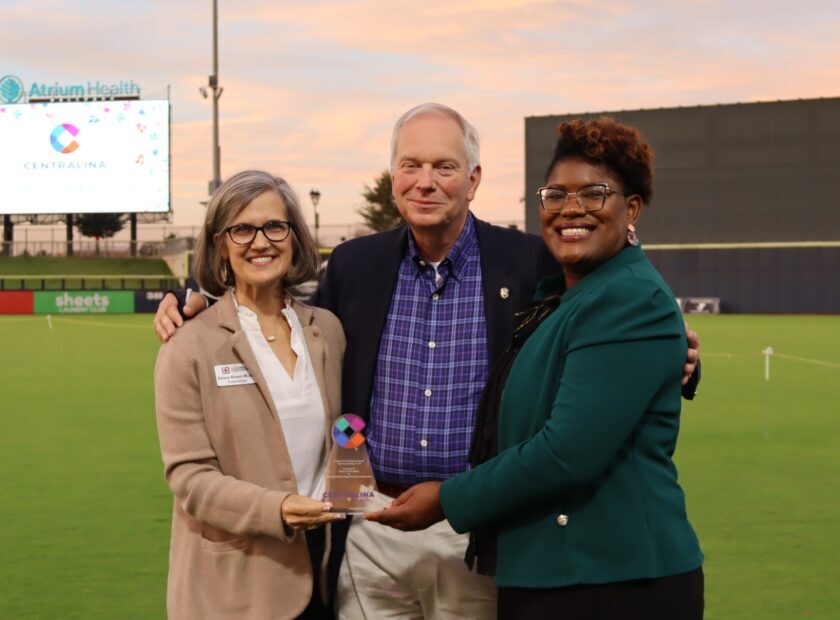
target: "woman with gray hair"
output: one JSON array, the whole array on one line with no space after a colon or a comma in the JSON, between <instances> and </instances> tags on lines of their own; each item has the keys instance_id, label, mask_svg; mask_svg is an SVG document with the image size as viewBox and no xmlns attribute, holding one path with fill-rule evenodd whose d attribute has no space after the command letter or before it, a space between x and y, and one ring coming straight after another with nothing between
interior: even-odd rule
<instances>
[{"instance_id":1,"label":"woman with gray hair","mask_svg":"<svg viewBox=\"0 0 840 620\"><path fill-rule=\"evenodd\" d=\"M218 303L182 328L161 348L155 371L157 420L166 480L174 494L167 601L169 618L332 618L331 608L326 599L326 575L330 543L329 528L321 527L345 516L329 512L331 504L321 501L330 425L340 414L340 374L345 341L340 322L328 311L303 305L286 293L286 288L315 276L318 254L302 217L298 199L286 181L261 171L244 171L225 181L212 197L194 257L194 271L203 289L221 297Z\"/></svg>"}]
</instances>

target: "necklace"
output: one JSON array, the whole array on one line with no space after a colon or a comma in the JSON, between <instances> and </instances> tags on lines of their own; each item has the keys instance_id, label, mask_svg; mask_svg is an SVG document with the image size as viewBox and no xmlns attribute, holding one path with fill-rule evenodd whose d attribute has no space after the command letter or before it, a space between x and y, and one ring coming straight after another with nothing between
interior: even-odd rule
<instances>
[{"instance_id":1,"label":"necklace","mask_svg":"<svg viewBox=\"0 0 840 620\"><path fill-rule=\"evenodd\" d=\"M267 342L272 343L276 341L277 337L275 333L271 334L266 334L263 326L263 322L269 322L266 318L261 319L260 315L252 310L248 310L254 314L261 331ZM239 308L239 303L236 297L236 291L234 288L233 293L233 297L237 308ZM288 308L288 300L284 297L284 305ZM277 328L276 317L273 321L275 329Z\"/></svg>"},{"instance_id":2,"label":"necklace","mask_svg":"<svg viewBox=\"0 0 840 620\"><path fill-rule=\"evenodd\" d=\"M276 321L272 321L273 325L274 333L268 334L263 328L263 334L267 342L272 343L276 341L277 339L276 331L278 327ZM261 327L262 329L262 324Z\"/></svg>"}]
</instances>

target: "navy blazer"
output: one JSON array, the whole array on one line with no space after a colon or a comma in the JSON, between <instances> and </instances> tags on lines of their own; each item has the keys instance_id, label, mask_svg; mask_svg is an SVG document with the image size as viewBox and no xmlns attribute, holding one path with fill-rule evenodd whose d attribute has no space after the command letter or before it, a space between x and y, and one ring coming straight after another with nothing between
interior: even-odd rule
<instances>
[{"instance_id":1,"label":"navy blazer","mask_svg":"<svg viewBox=\"0 0 840 620\"><path fill-rule=\"evenodd\" d=\"M367 419L381 337L396 284L400 264L407 251L408 227L404 225L397 229L351 240L337 246L332 253L324 276L310 303L330 310L341 320L348 341L344 359L342 395L343 410ZM560 270L560 266L547 250L540 237L516 230L492 225L475 218L474 222L481 258L482 281L488 341L488 362L491 367L507 347L514 328L514 313L530 301L540 279Z\"/></svg>"}]
</instances>

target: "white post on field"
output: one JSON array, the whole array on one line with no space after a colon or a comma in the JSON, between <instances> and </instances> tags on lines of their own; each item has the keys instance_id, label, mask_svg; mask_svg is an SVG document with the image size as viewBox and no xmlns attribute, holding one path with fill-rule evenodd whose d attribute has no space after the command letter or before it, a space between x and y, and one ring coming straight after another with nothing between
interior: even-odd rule
<instances>
[{"instance_id":1,"label":"white post on field","mask_svg":"<svg viewBox=\"0 0 840 620\"><path fill-rule=\"evenodd\" d=\"M51 315L47 314L46 317L47 323L50 330L54 329L53 328L51 317Z\"/></svg>"},{"instance_id":2,"label":"white post on field","mask_svg":"<svg viewBox=\"0 0 840 620\"><path fill-rule=\"evenodd\" d=\"M761 352L764 354L765 360L765 381L769 382L770 378L770 357L773 353L773 347L768 347Z\"/></svg>"}]
</instances>

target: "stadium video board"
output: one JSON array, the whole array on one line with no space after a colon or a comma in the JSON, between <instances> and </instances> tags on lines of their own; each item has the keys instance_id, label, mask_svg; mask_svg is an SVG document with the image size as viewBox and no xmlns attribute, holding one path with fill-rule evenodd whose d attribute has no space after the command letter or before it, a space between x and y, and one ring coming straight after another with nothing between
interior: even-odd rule
<instances>
[{"instance_id":1,"label":"stadium video board","mask_svg":"<svg viewBox=\"0 0 840 620\"><path fill-rule=\"evenodd\" d=\"M164 100L133 100L39 103L0 106L0 214L37 214L167 212L170 206L169 102Z\"/></svg>"}]
</instances>

